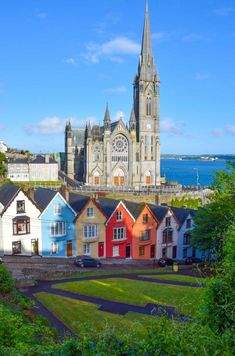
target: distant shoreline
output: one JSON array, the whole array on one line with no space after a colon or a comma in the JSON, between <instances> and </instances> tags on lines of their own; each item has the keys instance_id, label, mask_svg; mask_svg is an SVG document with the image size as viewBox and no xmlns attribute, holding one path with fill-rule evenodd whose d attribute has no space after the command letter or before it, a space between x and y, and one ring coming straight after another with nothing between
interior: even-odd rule
<instances>
[{"instance_id":1,"label":"distant shoreline","mask_svg":"<svg viewBox=\"0 0 235 356\"><path fill-rule=\"evenodd\" d=\"M233 156L232 154L224 155L218 154L220 155L209 155L205 154L201 155L178 155L162 154L161 157L161 159L168 159L187 160L198 160L208 162L208 161L225 160L231 160L235 159L235 153Z\"/></svg>"}]
</instances>

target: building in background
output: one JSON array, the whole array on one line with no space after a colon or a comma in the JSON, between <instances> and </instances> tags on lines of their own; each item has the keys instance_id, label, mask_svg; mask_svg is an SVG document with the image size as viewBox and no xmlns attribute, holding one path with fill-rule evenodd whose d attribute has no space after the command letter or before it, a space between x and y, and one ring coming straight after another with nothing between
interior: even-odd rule
<instances>
[{"instance_id":1,"label":"building in background","mask_svg":"<svg viewBox=\"0 0 235 356\"><path fill-rule=\"evenodd\" d=\"M87 185L98 186L117 186L121 185L132 186L156 186L160 185L160 141L159 124L160 82L158 74L155 68L154 60L151 43L151 37L149 21L148 3L147 1L146 6L141 53L137 73L134 79L134 88L132 109L128 126L124 123L122 118L115 122L111 122L108 105L106 109L103 122L103 126L97 125L90 126L90 123L86 125L85 133L78 129L72 128L70 122L66 123L65 134L65 146L66 172L69 177L85 181Z\"/></svg>"},{"instance_id":2,"label":"building in background","mask_svg":"<svg viewBox=\"0 0 235 356\"><path fill-rule=\"evenodd\" d=\"M6 165L7 172L7 176L10 180L19 182L22 181L58 181L58 163L48 155L38 155L31 159L27 158L18 159L10 158L9 157L8 162Z\"/></svg>"},{"instance_id":3,"label":"building in background","mask_svg":"<svg viewBox=\"0 0 235 356\"><path fill-rule=\"evenodd\" d=\"M0 152L4 153L7 152L8 148L2 139L1 141L0 139Z\"/></svg>"}]
</instances>

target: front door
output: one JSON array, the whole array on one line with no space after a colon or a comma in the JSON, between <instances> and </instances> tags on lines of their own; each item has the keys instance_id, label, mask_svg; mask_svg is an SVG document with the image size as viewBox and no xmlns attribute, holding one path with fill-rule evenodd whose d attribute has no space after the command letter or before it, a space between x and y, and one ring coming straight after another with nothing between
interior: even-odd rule
<instances>
[{"instance_id":1,"label":"front door","mask_svg":"<svg viewBox=\"0 0 235 356\"><path fill-rule=\"evenodd\" d=\"M39 254L38 247L38 239L32 239L31 242L31 250L32 256L37 256Z\"/></svg>"},{"instance_id":2,"label":"front door","mask_svg":"<svg viewBox=\"0 0 235 356\"><path fill-rule=\"evenodd\" d=\"M177 246L173 246L172 258L175 259L177 256Z\"/></svg>"},{"instance_id":3,"label":"front door","mask_svg":"<svg viewBox=\"0 0 235 356\"><path fill-rule=\"evenodd\" d=\"M72 241L67 241L67 257L71 257L72 255Z\"/></svg>"},{"instance_id":4,"label":"front door","mask_svg":"<svg viewBox=\"0 0 235 356\"><path fill-rule=\"evenodd\" d=\"M99 242L98 249L98 257L103 257L104 255L104 243L103 242Z\"/></svg>"},{"instance_id":5,"label":"front door","mask_svg":"<svg viewBox=\"0 0 235 356\"><path fill-rule=\"evenodd\" d=\"M151 245L150 254L150 258L155 258L155 245Z\"/></svg>"},{"instance_id":6,"label":"front door","mask_svg":"<svg viewBox=\"0 0 235 356\"><path fill-rule=\"evenodd\" d=\"M128 245L130 244L126 245L126 258L130 258L130 245Z\"/></svg>"}]
</instances>

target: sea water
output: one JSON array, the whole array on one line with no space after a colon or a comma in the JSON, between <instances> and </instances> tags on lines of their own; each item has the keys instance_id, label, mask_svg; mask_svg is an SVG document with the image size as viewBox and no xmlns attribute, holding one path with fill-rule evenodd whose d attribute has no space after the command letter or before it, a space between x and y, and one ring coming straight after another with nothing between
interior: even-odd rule
<instances>
[{"instance_id":1,"label":"sea water","mask_svg":"<svg viewBox=\"0 0 235 356\"><path fill-rule=\"evenodd\" d=\"M221 159L210 161L212 160L193 160L181 159L183 160L175 159L161 159L161 176L163 177L165 176L167 181L171 182L173 181L183 185L188 185L209 186L213 183L215 172L219 170L226 170L226 161Z\"/></svg>"}]
</instances>

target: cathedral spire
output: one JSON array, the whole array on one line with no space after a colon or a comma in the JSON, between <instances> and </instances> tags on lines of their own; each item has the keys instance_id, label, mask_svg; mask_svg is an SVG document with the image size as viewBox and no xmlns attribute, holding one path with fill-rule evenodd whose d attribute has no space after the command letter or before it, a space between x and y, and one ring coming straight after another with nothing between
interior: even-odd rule
<instances>
[{"instance_id":1,"label":"cathedral spire","mask_svg":"<svg viewBox=\"0 0 235 356\"><path fill-rule=\"evenodd\" d=\"M151 39L150 28L149 17L148 4L148 0L146 0L145 18L144 21L144 28L143 32L142 43L141 56L144 57L148 56L151 57L152 55Z\"/></svg>"},{"instance_id":2,"label":"cathedral spire","mask_svg":"<svg viewBox=\"0 0 235 356\"><path fill-rule=\"evenodd\" d=\"M135 115L134 108L133 106L131 114L130 119L129 125L131 130L135 130L136 128L136 119Z\"/></svg>"},{"instance_id":3,"label":"cathedral spire","mask_svg":"<svg viewBox=\"0 0 235 356\"><path fill-rule=\"evenodd\" d=\"M146 0L145 16L144 21L144 26L142 38L142 43L140 59L139 66L139 73L140 79L147 80L153 80L155 73L154 61L151 42L151 38L150 25L149 17L148 0Z\"/></svg>"},{"instance_id":4,"label":"cathedral spire","mask_svg":"<svg viewBox=\"0 0 235 356\"><path fill-rule=\"evenodd\" d=\"M104 119L104 128L106 129L110 129L110 126L111 122L109 110L108 105L108 104L107 102L106 109Z\"/></svg>"}]
</instances>

